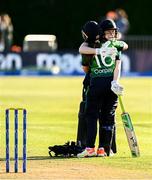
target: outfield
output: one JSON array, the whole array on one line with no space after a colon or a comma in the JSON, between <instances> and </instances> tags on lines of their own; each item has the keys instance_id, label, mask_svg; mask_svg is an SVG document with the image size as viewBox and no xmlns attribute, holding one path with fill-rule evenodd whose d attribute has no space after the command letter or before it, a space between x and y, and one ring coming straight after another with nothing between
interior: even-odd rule
<instances>
[{"instance_id":1,"label":"outfield","mask_svg":"<svg viewBox=\"0 0 152 180\"><path fill-rule=\"evenodd\" d=\"M117 135L118 153L114 157L98 158L91 158L79 159L75 158L65 159L49 159L47 146L57 144L62 144L69 140L75 140L77 129L77 114L81 97L82 81L84 77L1 77L0 80L0 125L1 129L0 140L0 179L49 179L121 179L141 179L148 180L152 179L152 78L122 78L121 82L125 89L124 97L123 98L126 109L130 113L140 147L141 154L141 158L132 158L129 150L120 115L120 106L117 110ZM28 156L27 169L27 173L25 174L20 173L16 174L12 173L8 174L5 173L5 163L3 159L5 156L5 139L4 116L4 110L9 107L23 107L27 109L28 113L28 127L27 131L28 137L27 152ZM13 156L13 149L11 153ZM13 172L13 165L11 169Z\"/></svg>"}]
</instances>

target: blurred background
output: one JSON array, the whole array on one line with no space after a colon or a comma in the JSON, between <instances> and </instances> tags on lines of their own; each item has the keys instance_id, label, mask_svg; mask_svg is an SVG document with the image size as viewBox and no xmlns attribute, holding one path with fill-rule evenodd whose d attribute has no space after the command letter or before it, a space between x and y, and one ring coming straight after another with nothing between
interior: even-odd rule
<instances>
[{"instance_id":1,"label":"blurred background","mask_svg":"<svg viewBox=\"0 0 152 180\"><path fill-rule=\"evenodd\" d=\"M0 53L1 51L0 60L0 68L1 74L16 70L16 74L26 74L28 69L38 69L45 74L74 74L79 75L83 74L80 66L81 58L77 51L82 41L81 32L81 28L86 21L93 20L100 22L103 18L108 17L113 18L122 33L122 39L126 41L129 45L129 50L123 54L122 58L123 60L123 66L122 70L124 75L131 75L135 74L142 75L151 75L152 67L152 55L151 51L152 47L152 26L150 21L152 1L148 0L144 1L138 0L131 1L117 0L99 0L93 1L89 0L85 1L55 0L0 0ZM75 67L71 67L71 63L76 59ZM61 61L64 66L61 70L60 65ZM12 55L10 52L17 53Z\"/></svg>"}]
</instances>

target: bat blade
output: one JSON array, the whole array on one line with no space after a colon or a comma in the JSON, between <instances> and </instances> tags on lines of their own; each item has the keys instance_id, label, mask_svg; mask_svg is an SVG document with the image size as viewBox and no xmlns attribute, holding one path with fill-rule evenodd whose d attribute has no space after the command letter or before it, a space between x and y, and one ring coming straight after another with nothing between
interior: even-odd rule
<instances>
[{"instance_id":1,"label":"bat blade","mask_svg":"<svg viewBox=\"0 0 152 180\"><path fill-rule=\"evenodd\" d=\"M127 112L123 113L121 115L123 123L123 124L127 138L129 146L131 151L132 157L138 157L140 156L139 147L137 141L137 140L134 129L132 123L130 116Z\"/></svg>"}]
</instances>

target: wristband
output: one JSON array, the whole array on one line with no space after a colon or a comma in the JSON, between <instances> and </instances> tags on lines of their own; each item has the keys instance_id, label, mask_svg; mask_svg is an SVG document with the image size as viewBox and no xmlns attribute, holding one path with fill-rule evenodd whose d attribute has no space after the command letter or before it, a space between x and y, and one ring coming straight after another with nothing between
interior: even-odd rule
<instances>
[{"instance_id":1,"label":"wristband","mask_svg":"<svg viewBox=\"0 0 152 180\"><path fill-rule=\"evenodd\" d=\"M95 52L96 55L100 54L101 51L100 48L96 48L95 51Z\"/></svg>"}]
</instances>

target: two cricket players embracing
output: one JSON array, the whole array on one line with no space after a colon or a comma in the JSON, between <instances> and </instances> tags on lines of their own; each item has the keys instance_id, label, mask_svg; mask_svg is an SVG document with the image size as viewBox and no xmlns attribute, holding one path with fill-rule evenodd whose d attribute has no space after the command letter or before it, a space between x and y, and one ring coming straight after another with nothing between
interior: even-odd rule
<instances>
[{"instance_id":1,"label":"two cricket players embracing","mask_svg":"<svg viewBox=\"0 0 152 180\"><path fill-rule=\"evenodd\" d=\"M83 152L78 154L77 157L79 158L97 156L103 157L112 155L112 154L117 152L116 147L116 143L115 136L116 138L115 116L115 112L117 107L118 101L118 96L123 94L123 87L119 83L120 74L121 70L121 51L127 49L128 45L123 41L118 40L119 38L119 34L118 30L114 21L110 19L106 19L99 24L94 21L89 21L83 26L82 31L82 35L85 41L80 45L79 51L82 55L82 67L86 75L84 82L83 95L83 100L80 104L78 128L77 141L80 141L85 148ZM96 152L95 145L96 138L97 132L97 123L99 119L99 143Z\"/></svg>"}]
</instances>

